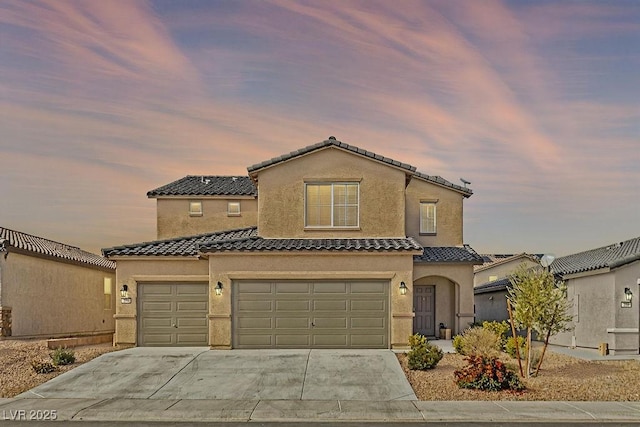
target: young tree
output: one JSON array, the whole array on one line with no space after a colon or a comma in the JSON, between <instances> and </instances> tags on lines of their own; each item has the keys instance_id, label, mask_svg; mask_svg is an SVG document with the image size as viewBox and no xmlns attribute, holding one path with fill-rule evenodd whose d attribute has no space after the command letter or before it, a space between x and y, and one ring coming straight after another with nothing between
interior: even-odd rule
<instances>
[{"instance_id":1,"label":"young tree","mask_svg":"<svg viewBox=\"0 0 640 427\"><path fill-rule=\"evenodd\" d=\"M542 355L536 369L536 374L538 372L548 345L549 338L557 333L568 330L568 325L572 318L569 312L571 304L565 297L566 288L563 282L556 282L553 274L543 269L528 269L522 264L510 279L511 287L507 297L513 308L513 318L519 328L525 328L527 332L526 338L528 351L526 359L526 377L530 376L531 372L532 348L532 331L537 332L541 336L546 336Z\"/></svg>"}]
</instances>

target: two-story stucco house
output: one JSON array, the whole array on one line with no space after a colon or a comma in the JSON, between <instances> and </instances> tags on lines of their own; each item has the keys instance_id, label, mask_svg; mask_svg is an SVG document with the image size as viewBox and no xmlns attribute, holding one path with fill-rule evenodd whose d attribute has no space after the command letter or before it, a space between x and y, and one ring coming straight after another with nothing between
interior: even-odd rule
<instances>
[{"instance_id":1,"label":"two-story stucco house","mask_svg":"<svg viewBox=\"0 0 640 427\"><path fill-rule=\"evenodd\" d=\"M241 348L385 348L406 347L408 338L414 331L433 337L440 322L458 331L473 323L473 266L483 261L470 247L463 245L463 200L472 195L472 191L438 177L416 172L416 167L331 139L249 167L247 177L189 176L149 192L148 196L157 200L158 237L163 240L103 249L104 255L117 262L117 281L127 291L129 299L117 304L115 343L142 345L207 345L218 349Z\"/></svg>"}]
</instances>

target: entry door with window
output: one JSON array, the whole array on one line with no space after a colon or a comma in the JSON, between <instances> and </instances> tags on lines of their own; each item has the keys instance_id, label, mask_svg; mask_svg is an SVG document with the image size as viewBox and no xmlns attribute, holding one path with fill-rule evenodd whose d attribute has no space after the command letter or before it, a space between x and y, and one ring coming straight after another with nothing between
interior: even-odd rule
<instances>
[{"instance_id":1,"label":"entry door with window","mask_svg":"<svg viewBox=\"0 0 640 427\"><path fill-rule=\"evenodd\" d=\"M413 326L413 331L422 335L431 337L435 336L435 286L431 285L414 285L414 292L413 305L415 314Z\"/></svg>"}]
</instances>

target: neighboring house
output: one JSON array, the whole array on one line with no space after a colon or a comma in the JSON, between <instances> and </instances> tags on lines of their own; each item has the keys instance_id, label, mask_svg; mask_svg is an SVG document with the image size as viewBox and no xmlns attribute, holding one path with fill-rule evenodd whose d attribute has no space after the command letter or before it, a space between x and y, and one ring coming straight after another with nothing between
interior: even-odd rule
<instances>
[{"instance_id":1,"label":"neighboring house","mask_svg":"<svg viewBox=\"0 0 640 427\"><path fill-rule=\"evenodd\" d=\"M457 332L473 322L473 266L482 260L471 248L463 244L463 199L471 196L473 191L440 178L416 172L416 167L331 139L249 167L247 177L187 177L147 193L157 199L159 240L104 249L102 254L117 262L117 282L129 297L117 303L115 344L192 346L205 344L218 349L242 348L406 348L408 337L416 331L433 338L440 322Z\"/></svg>"},{"instance_id":2,"label":"neighboring house","mask_svg":"<svg viewBox=\"0 0 640 427\"><path fill-rule=\"evenodd\" d=\"M550 343L573 347L599 348L600 344L607 343L611 354L639 354L640 343L639 338L640 316L639 304L640 290L640 236L626 241L556 259L551 265L552 271L566 282L568 298L573 301L573 330L553 337Z\"/></svg>"},{"instance_id":3,"label":"neighboring house","mask_svg":"<svg viewBox=\"0 0 640 427\"><path fill-rule=\"evenodd\" d=\"M115 286L115 262L72 246L24 233L0 227L0 337L55 337L85 335L113 334L115 326L114 317L116 303Z\"/></svg>"},{"instance_id":4,"label":"neighboring house","mask_svg":"<svg viewBox=\"0 0 640 427\"><path fill-rule=\"evenodd\" d=\"M510 284L509 277L513 273L522 265L526 267L534 267L539 265L540 255L523 253L515 255L482 255L484 264L474 267L474 280L475 308L476 322L491 321L500 321L509 319L507 308L506 298Z\"/></svg>"}]
</instances>

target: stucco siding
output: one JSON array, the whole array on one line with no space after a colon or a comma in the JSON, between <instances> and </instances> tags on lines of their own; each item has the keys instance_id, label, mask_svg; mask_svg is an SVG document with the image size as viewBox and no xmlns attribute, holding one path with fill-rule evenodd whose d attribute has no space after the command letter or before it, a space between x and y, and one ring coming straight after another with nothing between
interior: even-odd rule
<instances>
[{"instance_id":1,"label":"stucco siding","mask_svg":"<svg viewBox=\"0 0 640 427\"><path fill-rule=\"evenodd\" d=\"M507 291L504 290L500 291L483 293L475 295L475 311L476 316L475 318L476 322L493 321L500 321L509 319L507 308Z\"/></svg>"},{"instance_id":2,"label":"stucco siding","mask_svg":"<svg viewBox=\"0 0 640 427\"><path fill-rule=\"evenodd\" d=\"M0 266L2 273L2 306L11 307L12 317L12 337L40 336L56 336L105 333L113 332L116 295L115 273L11 252L2 262ZM104 278L111 278L111 308L105 309Z\"/></svg>"},{"instance_id":3,"label":"stucco siding","mask_svg":"<svg viewBox=\"0 0 640 427\"><path fill-rule=\"evenodd\" d=\"M463 196L459 193L413 177L406 190L406 234L413 237L424 246L455 246L463 244ZM436 235L420 235L420 201L436 201Z\"/></svg>"},{"instance_id":4,"label":"stucco siding","mask_svg":"<svg viewBox=\"0 0 640 427\"><path fill-rule=\"evenodd\" d=\"M617 353L627 353L636 354L640 353L640 286L637 284L640 279L640 260L616 269L614 273L615 279L614 301L615 313L615 327L609 331L610 339L613 343L613 347ZM629 288L633 295L630 308L626 308L621 307L621 302L626 300L624 292L625 288Z\"/></svg>"},{"instance_id":5,"label":"stucco siding","mask_svg":"<svg viewBox=\"0 0 640 427\"><path fill-rule=\"evenodd\" d=\"M157 239L163 239L200 234L253 226L257 226L257 209L258 203L255 198L232 198L210 198L194 197L192 198L158 198L157 203ZM202 216L191 216L189 212L189 205L191 201L202 201ZM239 216L228 216L228 202L240 202L241 212Z\"/></svg>"},{"instance_id":6,"label":"stucco siding","mask_svg":"<svg viewBox=\"0 0 640 427\"><path fill-rule=\"evenodd\" d=\"M391 237L405 236L404 192L406 175L404 171L334 148L329 148L300 157L294 161L282 163L259 172L258 185L260 190L258 232L260 236L267 238ZM359 227L355 229L305 229L305 182L359 182Z\"/></svg>"},{"instance_id":7,"label":"stucco siding","mask_svg":"<svg viewBox=\"0 0 640 427\"><path fill-rule=\"evenodd\" d=\"M474 275L474 286L476 286L489 282L491 276L496 276L498 279L506 277L514 273L522 264L527 268L536 266L539 264L525 257L515 260L503 263L478 271Z\"/></svg>"}]
</instances>

